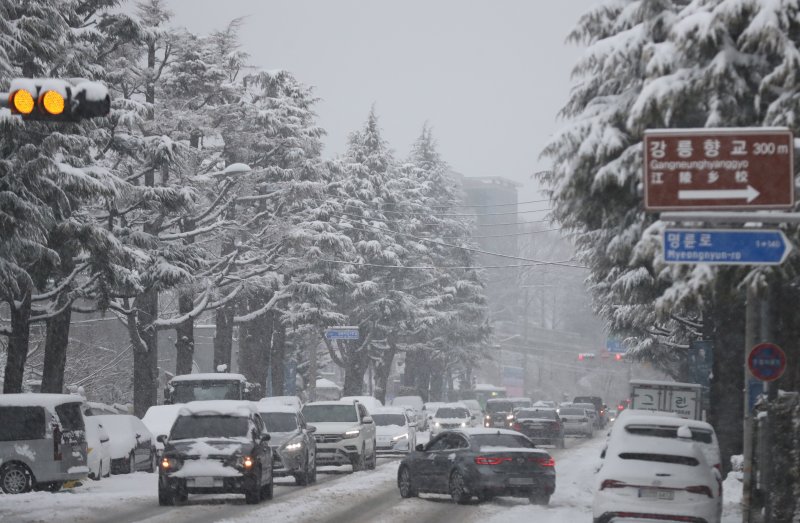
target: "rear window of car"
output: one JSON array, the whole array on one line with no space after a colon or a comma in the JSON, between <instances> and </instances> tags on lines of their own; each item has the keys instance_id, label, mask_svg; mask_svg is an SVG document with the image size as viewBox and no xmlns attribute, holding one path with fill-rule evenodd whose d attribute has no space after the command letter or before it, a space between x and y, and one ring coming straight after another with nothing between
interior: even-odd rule
<instances>
[{"instance_id":1,"label":"rear window of car","mask_svg":"<svg viewBox=\"0 0 800 523\"><path fill-rule=\"evenodd\" d=\"M626 432L636 435L677 439L677 435L678 427L672 426L638 425L629 425L625 427ZM699 428L690 428L692 436L692 440L702 443L711 444L713 439L711 431L706 430Z\"/></svg>"},{"instance_id":2,"label":"rear window of car","mask_svg":"<svg viewBox=\"0 0 800 523\"><path fill-rule=\"evenodd\" d=\"M690 466L695 466L699 465L699 461L693 457L663 454L649 453L622 453L618 455L621 459L653 462L674 464Z\"/></svg>"},{"instance_id":3,"label":"rear window of car","mask_svg":"<svg viewBox=\"0 0 800 523\"><path fill-rule=\"evenodd\" d=\"M490 413L509 412L513 410L513 404L509 401L490 401L486 403L486 411Z\"/></svg>"},{"instance_id":4,"label":"rear window of car","mask_svg":"<svg viewBox=\"0 0 800 523\"><path fill-rule=\"evenodd\" d=\"M594 407L599 409L602 404L602 400L598 398L588 397L578 397L574 398L573 403L588 403L593 405Z\"/></svg>"},{"instance_id":5,"label":"rear window of car","mask_svg":"<svg viewBox=\"0 0 800 523\"><path fill-rule=\"evenodd\" d=\"M521 419L524 418L547 419L555 420L559 418L554 410L525 409L524 409L517 412L516 417Z\"/></svg>"},{"instance_id":6,"label":"rear window of car","mask_svg":"<svg viewBox=\"0 0 800 523\"><path fill-rule=\"evenodd\" d=\"M245 437L248 435L248 418L231 416L215 415L208 416L179 416L176 420L172 428L169 440L195 439L198 438L222 438Z\"/></svg>"},{"instance_id":7,"label":"rear window of car","mask_svg":"<svg viewBox=\"0 0 800 523\"><path fill-rule=\"evenodd\" d=\"M561 415L575 415L586 416L586 413L584 409L570 408L566 408L568 409L561 409L560 412Z\"/></svg>"},{"instance_id":8,"label":"rear window of car","mask_svg":"<svg viewBox=\"0 0 800 523\"><path fill-rule=\"evenodd\" d=\"M436 412L435 417L440 418L466 418L470 416L469 411L463 408L439 408Z\"/></svg>"},{"instance_id":9,"label":"rear window of car","mask_svg":"<svg viewBox=\"0 0 800 523\"><path fill-rule=\"evenodd\" d=\"M0 407L0 419L2 419L2 423L0 423L0 441L12 441L44 439L45 435L45 412L43 407L12 407Z\"/></svg>"},{"instance_id":10,"label":"rear window of car","mask_svg":"<svg viewBox=\"0 0 800 523\"><path fill-rule=\"evenodd\" d=\"M57 405L55 408L57 414L63 431L81 431L85 430L85 427L79 403L64 403L66 404Z\"/></svg>"},{"instance_id":11,"label":"rear window of car","mask_svg":"<svg viewBox=\"0 0 800 523\"><path fill-rule=\"evenodd\" d=\"M528 439L521 435L505 434L479 434L477 435L473 435L469 438L479 447L499 447L522 448L535 448L534 444Z\"/></svg>"}]
</instances>

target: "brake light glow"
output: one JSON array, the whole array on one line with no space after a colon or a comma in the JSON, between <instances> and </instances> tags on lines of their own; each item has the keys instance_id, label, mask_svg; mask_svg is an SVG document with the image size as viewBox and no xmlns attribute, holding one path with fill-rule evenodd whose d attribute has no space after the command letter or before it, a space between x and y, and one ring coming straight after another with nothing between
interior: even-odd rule
<instances>
[{"instance_id":1,"label":"brake light glow","mask_svg":"<svg viewBox=\"0 0 800 523\"><path fill-rule=\"evenodd\" d=\"M605 479L601 485L600 490L603 490L607 488L623 488L627 486L624 482L612 479Z\"/></svg>"},{"instance_id":2,"label":"brake light glow","mask_svg":"<svg viewBox=\"0 0 800 523\"><path fill-rule=\"evenodd\" d=\"M498 465L504 462L510 462L512 459L509 457L495 457L483 456L479 456L475 458L475 463L478 465Z\"/></svg>"},{"instance_id":3,"label":"brake light glow","mask_svg":"<svg viewBox=\"0 0 800 523\"><path fill-rule=\"evenodd\" d=\"M514 423L512 427L514 429L512 430L521 431L522 427L519 423Z\"/></svg>"},{"instance_id":4,"label":"brake light glow","mask_svg":"<svg viewBox=\"0 0 800 523\"><path fill-rule=\"evenodd\" d=\"M708 486L704 485L697 485L695 486L691 486L684 488L688 492L698 494L704 494L710 498L714 498L711 490Z\"/></svg>"},{"instance_id":5,"label":"brake light glow","mask_svg":"<svg viewBox=\"0 0 800 523\"><path fill-rule=\"evenodd\" d=\"M555 467L555 460L551 457L532 457L527 460L530 462L537 462L540 466L549 467Z\"/></svg>"}]
</instances>

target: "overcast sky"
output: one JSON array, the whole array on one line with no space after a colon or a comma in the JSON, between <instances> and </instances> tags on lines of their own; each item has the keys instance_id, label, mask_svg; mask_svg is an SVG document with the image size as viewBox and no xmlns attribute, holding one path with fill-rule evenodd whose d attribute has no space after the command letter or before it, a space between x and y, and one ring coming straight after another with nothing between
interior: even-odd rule
<instances>
[{"instance_id":1,"label":"overcast sky","mask_svg":"<svg viewBox=\"0 0 800 523\"><path fill-rule=\"evenodd\" d=\"M224 27L233 17L246 16L240 39L253 65L261 69L288 69L302 82L314 86L322 100L318 107L319 124L328 131L325 154L329 157L344 151L348 134L362 125L374 102L385 137L403 159L426 120L433 126L443 157L454 169L468 176L501 176L521 183L520 201L538 197L530 174L549 166L537 157L559 124L556 114L566 101L572 83L569 72L583 49L564 40L583 12L596 0L167 0L174 15L173 24L203 34Z\"/></svg>"}]
</instances>

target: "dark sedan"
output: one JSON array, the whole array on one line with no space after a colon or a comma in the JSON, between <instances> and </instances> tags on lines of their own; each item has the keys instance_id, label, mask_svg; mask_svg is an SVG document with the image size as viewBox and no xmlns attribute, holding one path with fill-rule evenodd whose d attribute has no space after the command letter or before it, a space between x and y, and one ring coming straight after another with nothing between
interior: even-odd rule
<instances>
[{"instance_id":1,"label":"dark sedan","mask_svg":"<svg viewBox=\"0 0 800 523\"><path fill-rule=\"evenodd\" d=\"M541 408L531 408L529 409L521 409L516 412L512 428L528 437L534 442L554 445L558 448L564 448L565 443L564 438L564 426L558 414L555 409Z\"/></svg>"},{"instance_id":2,"label":"dark sedan","mask_svg":"<svg viewBox=\"0 0 800 523\"><path fill-rule=\"evenodd\" d=\"M414 497L421 493L434 493L449 494L455 503L466 504L475 495L481 501L487 501L496 496L528 497L531 503L546 505L555 489L555 461L546 451L536 448L530 439L516 431L497 429L465 428L465 429L446 431L434 438L426 445L418 445L414 451L402 460L398 472L398 487L402 498Z\"/></svg>"}]
</instances>

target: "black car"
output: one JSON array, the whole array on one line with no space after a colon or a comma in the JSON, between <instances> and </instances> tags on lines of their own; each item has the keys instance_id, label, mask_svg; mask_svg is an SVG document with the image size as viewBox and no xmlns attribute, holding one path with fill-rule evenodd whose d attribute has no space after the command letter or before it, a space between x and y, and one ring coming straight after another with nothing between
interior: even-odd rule
<instances>
[{"instance_id":1,"label":"black car","mask_svg":"<svg viewBox=\"0 0 800 523\"><path fill-rule=\"evenodd\" d=\"M513 420L513 412L514 406L513 402L507 399L491 399L486 401L484 423L484 427L491 428L510 428Z\"/></svg>"},{"instance_id":2,"label":"black car","mask_svg":"<svg viewBox=\"0 0 800 523\"><path fill-rule=\"evenodd\" d=\"M532 441L522 434L510 430L496 429L466 428L446 431L434 438L426 445L417 445L416 450L402 460L398 472L398 487L402 498L414 497L421 493L438 493L449 494L456 503L465 504L475 495L481 501L489 500L496 496L528 497L531 503L546 505L555 489L556 472L553 458L544 450L536 449Z\"/></svg>"},{"instance_id":3,"label":"black car","mask_svg":"<svg viewBox=\"0 0 800 523\"><path fill-rule=\"evenodd\" d=\"M190 493L243 493L247 503L253 504L273 497L272 453L268 443L270 438L262 419L251 402L222 400L190 402L183 407L175 421L168 437L162 435L158 438L165 446L159 465L159 505L172 505L186 502Z\"/></svg>"},{"instance_id":4,"label":"black car","mask_svg":"<svg viewBox=\"0 0 800 523\"><path fill-rule=\"evenodd\" d=\"M533 441L537 443L544 443L554 445L558 448L564 448L565 444L564 437L564 426L558 414L555 409L541 408L529 408L516 411L512 428L517 431L525 435Z\"/></svg>"}]
</instances>

